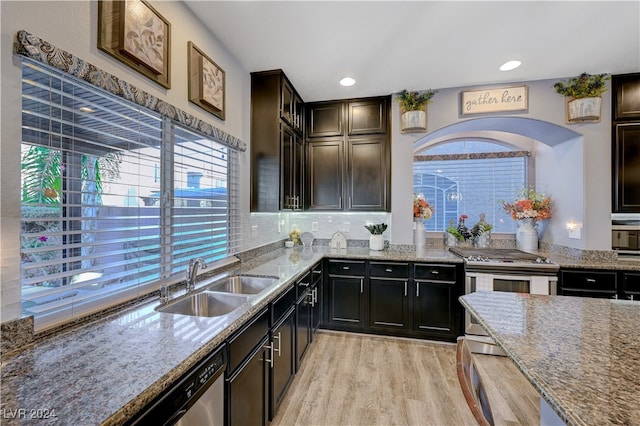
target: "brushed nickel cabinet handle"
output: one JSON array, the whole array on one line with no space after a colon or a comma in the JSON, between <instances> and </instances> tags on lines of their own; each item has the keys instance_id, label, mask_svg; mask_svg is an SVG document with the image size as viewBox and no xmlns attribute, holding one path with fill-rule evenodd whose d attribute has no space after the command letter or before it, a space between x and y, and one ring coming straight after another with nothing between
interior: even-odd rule
<instances>
[{"instance_id":1,"label":"brushed nickel cabinet handle","mask_svg":"<svg viewBox=\"0 0 640 426\"><path fill-rule=\"evenodd\" d=\"M362 295L363 292L363 280L361 277L360 282L360 289Z\"/></svg>"},{"instance_id":2,"label":"brushed nickel cabinet handle","mask_svg":"<svg viewBox=\"0 0 640 426\"><path fill-rule=\"evenodd\" d=\"M404 284L404 296L407 297L407 281L405 281Z\"/></svg>"}]
</instances>

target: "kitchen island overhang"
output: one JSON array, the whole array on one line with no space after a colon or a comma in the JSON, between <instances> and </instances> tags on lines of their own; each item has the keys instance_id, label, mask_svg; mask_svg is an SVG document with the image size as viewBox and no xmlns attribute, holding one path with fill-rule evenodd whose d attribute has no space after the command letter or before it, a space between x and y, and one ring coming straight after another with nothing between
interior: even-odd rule
<instances>
[{"instance_id":1,"label":"kitchen island overhang","mask_svg":"<svg viewBox=\"0 0 640 426\"><path fill-rule=\"evenodd\" d=\"M637 331L640 321L640 302L617 300L537 295L501 292L476 292L460 297L461 303L504 351L541 395L541 407L543 400L563 422L569 425L611 424L640 425L640 342Z\"/></svg>"}]
</instances>

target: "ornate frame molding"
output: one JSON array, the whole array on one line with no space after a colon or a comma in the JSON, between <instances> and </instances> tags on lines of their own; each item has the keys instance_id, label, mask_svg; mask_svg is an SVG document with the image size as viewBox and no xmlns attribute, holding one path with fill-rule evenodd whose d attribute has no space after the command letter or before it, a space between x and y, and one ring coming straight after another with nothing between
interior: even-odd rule
<instances>
[{"instance_id":1,"label":"ornate frame molding","mask_svg":"<svg viewBox=\"0 0 640 426\"><path fill-rule=\"evenodd\" d=\"M197 131L213 138L231 148L241 151L246 151L248 145L240 139L231 135L216 127L174 106L99 68L94 65L75 56L26 31L22 30L17 32L16 54L55 68L138 105L147 108L173 120L190 129Z\"/></svg>"}]
</instances>

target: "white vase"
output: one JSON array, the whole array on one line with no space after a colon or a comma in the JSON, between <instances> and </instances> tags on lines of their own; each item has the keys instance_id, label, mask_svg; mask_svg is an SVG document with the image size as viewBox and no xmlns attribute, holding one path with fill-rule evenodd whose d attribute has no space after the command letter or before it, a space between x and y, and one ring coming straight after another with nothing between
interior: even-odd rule
<instances>
[{"instance_id":1,"label":"white vase","mask_svg":"<svg viewBox=\"0 0 640 426\"><path fill-rule=\"evenodd\" d=\"M587 121L594 122L600 121L601 109L601 97L584 97L586 98L570 99L572 98L567 99L567 123L583 122Z\"/></svg>"},{"instance_id":2,"label":"white vase","mask_svg":"<svg viewBox=\"0 0 640 426\"><path fill-rule=\"evenodd\" d=\"M424 248L426 245L426 234L424 226L424 222L423 219L414 219L414 229L413 242L416 247Z\"/></svg>"},{"instance_id":3,"label":"white vase","mask_svg":"<svg viewBox=\"0 0 640 426\"><path fill-rule=\"evenodd\" d=\"M373 235L373 233L370 237L369 242L369 246L370 250L373 250L380 251L384 249L384 240L383 235Z\"/></svg>"},{"instance_id":4,"label":"white vase","mask_svg":"<svg viewBox=\"0 0 640 426\"><path fill-rule=\"evenodd\" d=\"M480 248L488 248L490 247L491 239L491 233L489 232L483 232L474 239L474 243L475 247Z\"/></svg>"},{"instance_id":5,"label":"white vase","mask_svg":"<svg viewBox=\"0 0 640 426\"><path fill-rule=\"evenodd\" d=\"M400 124L402 133L421 132L426 132L427 128L427 115L426 110L415 110L413 111L406 111L401 113L401 117Z\"/></svg>"},{"instance_id":6,"label":"white vase","mask_svg":"<svg viewBox=\"0 0 640 426\"><path fill-rule=\"evenodd\" d=\"M540 220L536 221L536 228L538 235L538 240L541 241L549 224L550 219L542 219L544 220Z\"/></svg>"},{"instance_id":7,"label":"white vase","mask_svg":"<svg viewBox=\"0 0 640 426\"><path fill-rule=\"evenodd\" d=\"M516 247L521 250L528 251L533 251L538 249L538 235L537 231L535 227L535 219L531 218L527 218L519 220L519 226L516 232Z\"/></svg>"}]
</instances>

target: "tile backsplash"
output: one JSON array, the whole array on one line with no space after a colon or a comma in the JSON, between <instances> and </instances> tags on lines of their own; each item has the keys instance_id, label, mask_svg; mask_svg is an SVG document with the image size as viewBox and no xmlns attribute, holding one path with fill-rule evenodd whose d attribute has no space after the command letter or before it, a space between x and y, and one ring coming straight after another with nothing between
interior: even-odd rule
<instances>
[{"instance_id":1,"label":"tile backsplash","mask_svg":"<svg viewBox=\"0 0 640 426\"><path fill-rule=\"evenodd\" d=\"M281 212L279 213L251 213L243 216L243 238L242 251L247 250L280 240L287 239L289 231L295 227L302 232L311 232L316 239L330 239L336 231L342 232L348 240L368 240L370 233L364 226L368 224L385 223L389 226L383 235L386 240L390 239L391 232L390 213L384 212L368 212L364 213L344 212L324 212L320 213L308 212Z\"/></svg>"}]
</instances>

